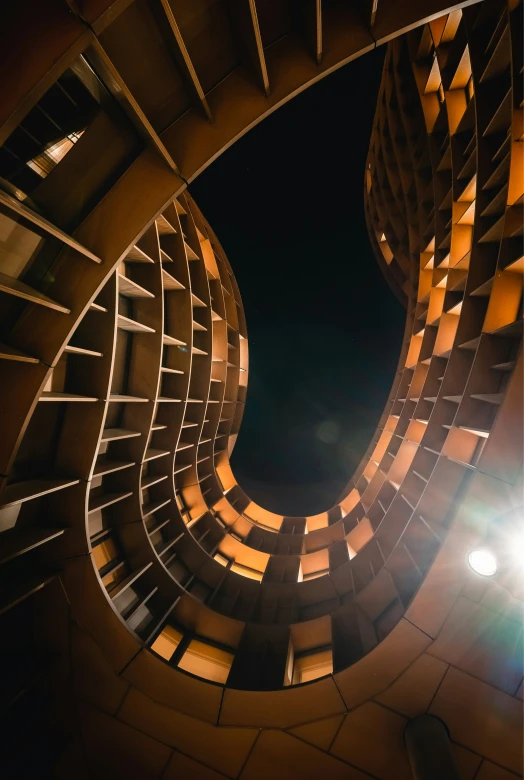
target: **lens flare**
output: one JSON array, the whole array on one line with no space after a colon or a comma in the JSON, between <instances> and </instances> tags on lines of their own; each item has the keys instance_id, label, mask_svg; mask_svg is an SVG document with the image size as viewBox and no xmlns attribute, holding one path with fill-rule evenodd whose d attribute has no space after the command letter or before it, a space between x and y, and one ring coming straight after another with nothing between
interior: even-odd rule
<instances>
[{"instance_id":1,"label":"lens flare","mask_svg":"<svg viewBox=\"0 0 524 780\"><path fill-rule=\"evenodd\" d=\"M317 426L317 437L323 442L327 444L333 444L338 441L340 432L339 427L335 421L324 421Z\"/></svg>"},{"instance_id":2,"label":"lens flare","mask_svg":"<svg viewBox=\"0 0 524 780\"><path fill-rule=\"evenodd\" d=\"M524 569L524 534L520 534L512 540L512 553L514 560L520 567Z\"/></svg>"}]
</instances>

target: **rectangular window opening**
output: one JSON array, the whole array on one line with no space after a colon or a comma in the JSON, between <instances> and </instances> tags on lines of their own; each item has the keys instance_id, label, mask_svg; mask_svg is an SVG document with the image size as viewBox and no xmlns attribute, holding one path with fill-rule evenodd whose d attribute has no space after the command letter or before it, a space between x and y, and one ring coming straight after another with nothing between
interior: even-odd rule
<instances>
[{"instance_id":1,"label":"rectangular window opening","mask_svg":"<svg viewBox=\"0 0 524 780\"><path fill-rule=\"evenodd\" d=\"M295 655L291 649L286 677L286 684L290 684L295 685L308 682L325 676L333 673L333 656L331 647L323 647ZM292 663L292 673L290 667Z\"/></svg>"},{"instance_id":2,"label":"rectangular window opening","mask_svg":"<svg viewBox=\"0 0 524 780\"><path fill-rule=\"evenodd\" d=\"M175 651L183 638L183 634L178 630L170 625L166 625L157 637L151 646L151 651L152 650L167 661L171 659Z\"/></svg>"},{"instance_id":3,"label":"rectangular window opening","mask_svg":"<svg viewBox=\"0 0 524 780\"><path fill-rule=\"evenodd\" d=\"M194 639L189 644L178 665L178 667L197 676L219 683L225 684L234 658L233 652L218 647L198 639Z\"/></svg>"}]
</instances>

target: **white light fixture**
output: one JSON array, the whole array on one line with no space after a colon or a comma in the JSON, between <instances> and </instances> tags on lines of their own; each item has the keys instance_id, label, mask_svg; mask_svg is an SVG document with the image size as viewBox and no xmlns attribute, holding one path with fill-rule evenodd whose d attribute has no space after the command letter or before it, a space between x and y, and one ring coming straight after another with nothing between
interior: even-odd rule
<instances>
[{"instance_id":1,"label":"white light fixture","mask_svg":"<svg viewBox=\"0 0 524 780\"><path fill-rule=\"evenodd\" d=\"M497 572L497 560L494 554L488 549L476 549L469 553L468 558L468 562L473 571L478 574L485 577L491 577Z\"/></svg>"}]
</instances>

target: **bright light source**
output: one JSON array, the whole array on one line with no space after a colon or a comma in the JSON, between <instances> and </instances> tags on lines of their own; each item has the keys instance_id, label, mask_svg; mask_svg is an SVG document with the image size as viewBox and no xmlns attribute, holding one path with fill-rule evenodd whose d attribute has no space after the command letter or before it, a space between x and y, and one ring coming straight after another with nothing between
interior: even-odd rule
<instances>
[{"instance_id":1,"label":"bright light source","mask_svg":"<svg viewBox=\"0 0 524 780\"><path fill-rule=\"evenodd\" d=\"M478 574L482 576L489 577L493 576L497 570L497 561L495 556L489 549L476 549L471 552L468 557L468 561L471 568Z\"/></svg>"}]
</instances>

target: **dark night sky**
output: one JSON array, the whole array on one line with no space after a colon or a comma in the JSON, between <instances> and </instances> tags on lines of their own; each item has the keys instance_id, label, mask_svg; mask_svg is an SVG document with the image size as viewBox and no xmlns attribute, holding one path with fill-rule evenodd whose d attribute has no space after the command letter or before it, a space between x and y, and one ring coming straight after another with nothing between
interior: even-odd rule
<instances>
[{"instance_id":1,"label":"dark night sky","mask_svg":"<svg viewBox=\"0 0 524 780\"><path fill-rule=\"evenodd\" d=\"M332 505L351 476L369 442L387 398L398 358L406 315L381 274L368 239L363 210L363 185L365 164L384 53L383 47L354 61L296 97L259 124L222 155L189 187L226 251L239 285L247 320L250 354L247 406L231 465L240 484L255 501L274 511L299 515L320 512Z\"/></svg>"}]
</instances>

